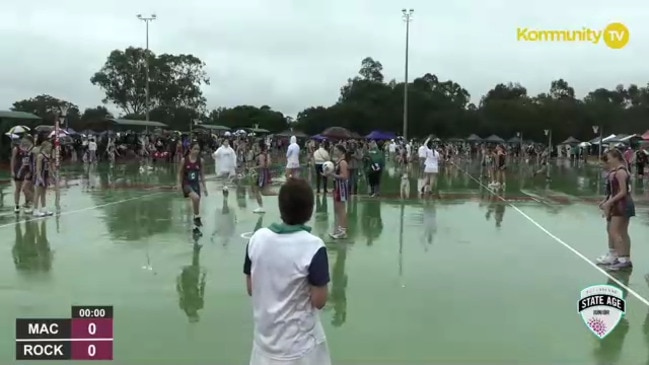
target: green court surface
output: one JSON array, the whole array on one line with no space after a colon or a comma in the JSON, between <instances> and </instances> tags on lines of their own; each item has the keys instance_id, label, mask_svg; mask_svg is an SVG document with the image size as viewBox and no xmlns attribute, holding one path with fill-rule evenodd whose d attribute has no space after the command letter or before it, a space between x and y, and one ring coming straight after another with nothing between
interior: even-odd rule
<instances>
[{"instance_id":1,"label":"green court surface","mask_svg":"<svg viewBox=\"0 0 649 365\"><path fill-rule=\"evenodd\" d=\"M645 364L649 356L649 289L644 277L649 263L649 187L635 186L638 216L630 224L635 270L630 274L616 274L627 295L627 314L620 326L604 340L598 340L585 326L576 309L580 291L588 286L609 283L619 285L588 261L606 251L605 226L596 205L600 181L597 169L555 166L550 184L542 177L533 180L520 166L510 169L504 199L491 195L481 184L479 169L468 165L448 169L440 174L440 198L431 204L417 200L415 176L410 179L410 198L400 199L400 174L390 168L385 176L382 199L361 197L350 203L350 237L346 242L328 243L332 276L330 302L321 314L335 364L515 363L526 364ZM256 228L279 220L275 196L264 197L268 213L262 216L253 215L254 199L238 199L235 189L231 187L226 209L218 181L208 182L210 194L203 203L204 235L200 252L193 249L188 207L179 192L169 190L175 175L170 169L140 173L137 168L117 167L115 171L101 167L87 178L78 170L67 169L68 186L61 189L61 215L39 220L13 216L10 186L5 186L0 218L1 251L4 264L0 266L0 363L14 362L14 323L16 317L67 317L73 304L113 305L115 309L114 360L121 364L247 364L251 343L251 305L245 292L242 268L247 236ZM333 207L329 197L317 206L313 232L325 238L333 223Z\"/></svg>"}]
</instances>

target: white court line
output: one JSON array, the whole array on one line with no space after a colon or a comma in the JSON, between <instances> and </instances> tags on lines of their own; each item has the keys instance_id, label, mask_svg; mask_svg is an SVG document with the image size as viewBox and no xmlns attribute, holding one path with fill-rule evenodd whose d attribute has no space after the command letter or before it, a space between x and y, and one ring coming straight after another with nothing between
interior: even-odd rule
<instances>
[{"instance_id":1,"label":"white court line","mask_svg":"<svg viewBox=\"0 0 649 365\"><path fill-rule=\"evenodd\" d=\"M649 300L643 297L638 293L623 283L594 263L584 255L573 247L552 233L512 203L508 201L501 195L496 192L492 189L490 189L464 169L456 165L454 165L458 168L471 179L476 182L481 186L488 189L489 192L497 197L508 205L532 224L555 241L570 251L589 265L625 290L645 305L649 307Z\"/></svg>"},{"instance_id":2,"label":"white court line","mask_svg":"<svg viewBox=\"0 0 649 365\"><path fill-rule=\"evenodd\" d=\"M142 199L144 198L161 194L164 194L164 192L157 192L155 193L147 194L136 197L103 204L70 211L64 211L57 215L61 216L70 215L75 213L79 213L87 211L94 210L105 207L125 203L131 201ZM0 224L0 229L7 227L11 227L18 224L23 221L21 220L1 225ZM33 220L40 220L50 218L48 217L29 217Z\"/></svg>"}]
</instances>

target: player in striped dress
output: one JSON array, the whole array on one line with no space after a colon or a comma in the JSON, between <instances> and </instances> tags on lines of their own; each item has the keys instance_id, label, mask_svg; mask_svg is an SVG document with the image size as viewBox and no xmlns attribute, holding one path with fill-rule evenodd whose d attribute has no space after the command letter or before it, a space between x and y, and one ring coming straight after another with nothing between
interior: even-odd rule
<instances>
[{"instance_id":1,"label":"player in striped dress","mask_svg":"<svg viewBox=\"0 0 649 365\"><path fill-rule=\"evenodd\" d=\"M32 188L33 166L34 164L32 152L33 146L33 141L30 136L26 136L21 139L20 143L12 148L11 167L12 177L15 183L15 189L14 196L15 204L14 213L20 213L20 194L22 193L25 198L25 212L29 214L29 205L33 197Z\"/></svg>"},{"instance_id":2,"label":"player in striped dress","mask_svg":"<svg viewBox=\"0 0 649 365\"><path fill-rule=\"evenodd\" d=\"M347 212L346 203L349 198L349 172L347 160L348 160L348 153L344 146L339 144L334 147L334 158L337 160L334 171L328 175L334 179L334 187L333 196L336 227L334 232L330 233L330 236L335 239L343 239L347 237Z\"/></svg>"}]
</instances>

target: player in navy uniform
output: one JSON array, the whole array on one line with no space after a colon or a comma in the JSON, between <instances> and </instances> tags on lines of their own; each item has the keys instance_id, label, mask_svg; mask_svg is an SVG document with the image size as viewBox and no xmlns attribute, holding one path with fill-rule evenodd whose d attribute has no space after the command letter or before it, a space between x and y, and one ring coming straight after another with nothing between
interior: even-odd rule
<instances>
[{"instance_id":1,"label":"player in navy uniform","mask_svg":"<svg viewBox=\"0 0 649 365\"><path fill-rule=\"evenodd\" d=\"M193 142L188 153L180 162L180 166L178 174L178 188L182 191L185 198L190 198L192 205L194 217L194 224L193 233L197 235L201 234L200 229L202 225L200 214L201 187L206 197L208 194L205 184L204 173L202 168L203 162L200 156L200 144Z\"/></svg>"},{"instance_id":2,"label":"player in navy uniform","mask_svg":"<svg viewBox=\"0 0 649 365\"><path fill-rule=\"evenodd\" d=\"M25 202L26 212L29 212L29 204L33 198L31 182L32 182L33 168L33 154L32 156L33 141L30 136L24 136L19 143L12 148L12 154L10 163L11 167L12 177L15 183L15 189L14 196L15 204L14 213L20 213L20 194L23 193L25 197Z\"/></svg>"},{"instance_id":3,"label":"player in navy uniform","mask_svg":"<svg viewBox=\"0 0 649 365\"><path fill-rule=\"evenodd\" d=\"M40 148L36 156L34 180L35 191L34 198L34 205L33 216L40 217L50 216L54 214L46 208L46 191L50 181L51 161L52 143L48 140L43 140L40 146Z\"/></svg>"}]
</instances>

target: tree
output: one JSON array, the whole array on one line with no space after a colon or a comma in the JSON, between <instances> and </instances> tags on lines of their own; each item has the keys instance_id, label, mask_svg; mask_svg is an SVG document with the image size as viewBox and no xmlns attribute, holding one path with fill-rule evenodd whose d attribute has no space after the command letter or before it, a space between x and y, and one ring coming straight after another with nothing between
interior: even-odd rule
<instances>
[{"instance_id":1,"label":"tree","mask_svg":"<svg viewBox=\"0 0 649 365\"><path fill-rule=\"evenodd\" d=\"M243 105L232 108L219 108L211 111L205 122L208 124L225 126L236 129L239 128L251 128L255 126L275 132L283 131L289 128L287 118L280 112L272 110L269 106L265 105L258 108L254 106L247 105Z\"/></svg>"},{"instance_id":2,"label":"tree","mask_svg":"<svg viewBox=\"0 0 649 365\"><path fill-rule=\"evenodd\" d=\"M308 106L293 119L267 105L260 106L242 105L231 107L219 107L207 112L201 86L209 83L202 60L190 55L157 55L139 48L129 48L123 51L116 50L111 53L101 70L91 78L91 82L101 88L106 94L105 102L116 104L127 119L143 119L145 115L146 86L145 59L150 63L151 119L166 123L173 129L188 130L191 123L198 119L204 123L221 125L236 129L258 126L275 133L291 128L315 135L332 126L341 126L364 135L375 129L400 133L403 129L404 83L385 79L382 63L371 57L362 58L358 73L349 78L341 88L338 100L330 106ZM544 129L551 129L555 141L572 136L582 140L588 140L595 137L591 126L600 126L607 133L644 133L649 117L649 82L594 89L581 98L577 97L574 89L567 80L560 78L549 82L547 91L536 95L529 94L526 87L518 83L505 81L498 83L481 97L472 97L462 85L433 73L425 73L415 78L408 84L408 136L425 136L432 133L440 137L465 137L473 133L485 136L495 134L507 139L521 132L526 139L545 141ZM86 109L81 117L75 104L47 95L40 95L34 98L15 102L12 109L37 114L50 123L61 106L69 106L68 119L72 127L75 114L82 128L104 118L109 111L103 106Z\"/></svg>"},{"instance_id":3,"label":"tree","mask_svg":"<svg viewBox=\"0 0 649 365\"><path fill-rule=\"evenodd\" d=\"M79 117L79 107L68 101L51 96L46 94L42 94L35 97L14 102L12 106L11 110L32 113L42 118L46 124L53 124L55 119L61 112L61 108L67 108L67 120L78 121Z\"/></svg>"},{"instance_id":4,"label":"tree","mask_svg":"<svg viewBox=\"0 0 649 365\"><path fill-rule=\"evenodd\" d=\"M646 120L649 120L649 84L643 87L633 84L628 86L618 85L613 89L601 88L590 92L581 100L576 97L574 88L564 79L560 78L550 82L548 92L529 96L527 89L519 83L506 82L498 83L481 97L478 105L471 102L471 95L458 83L452 80L441 80L438 75L427 73L414 79L408 86L409 113L408 136L424 136L432 133L442 137L465 137L473 133L486 136L494 133L507 139L521 132L526 139L545 141L544 129L551 129L555 141L572 136L586 141L595 137L591 127L595 125L602 126L607 133L641 133L647 129ZM298 114L294 127L311 134L316 134L333 125L345 127L363 134L375 129L401 132L403 127L403 98L404 84L391 80L385 84L380 62L370 57L362 59L359 75L349 79L341 89L338 101L330 106L309 107Z\"/></svg>"},{"instance_id":5,"label":"tree","mask_svg":"<svg viewBox=\"0 0 649 365\"><path fill-rule=\"evenodd\" d=\"M202 114L206 101L201 90L201 86L209 84L209 78L204 69L205 64L198 58L192 55L180 55L164 54L157 56L152 52L139 48L130 47L123 51L117 49L111 52L102 68L91 77L91 83L101 88L105 95L104 103L111 103L118 107L124 114L137 115L144 115L146 111L146 65L149 64L149 92L150 100L149 105L151 110L173 111L177 108L194 110L196 114ZM183 120L182 124L188 126L191 120ZM181 124L176 119L174 124Z\"/></svg>"}]
</instances>

